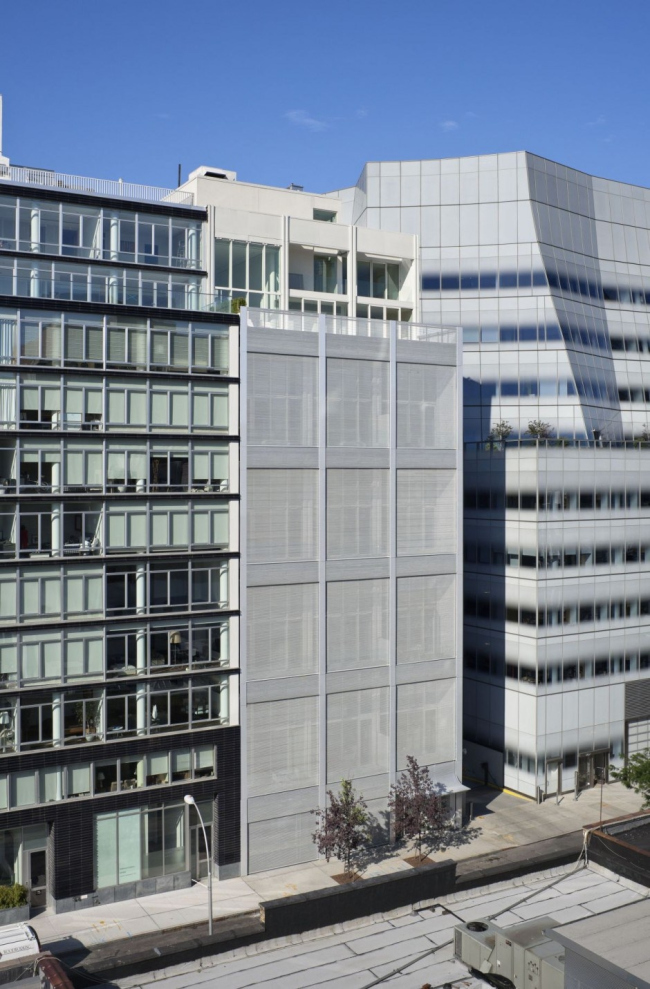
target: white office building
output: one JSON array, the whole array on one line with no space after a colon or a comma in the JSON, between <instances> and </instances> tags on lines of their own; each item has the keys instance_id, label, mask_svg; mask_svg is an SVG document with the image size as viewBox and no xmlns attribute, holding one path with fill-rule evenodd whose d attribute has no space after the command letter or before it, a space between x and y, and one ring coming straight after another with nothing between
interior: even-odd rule
<instances>
[{"instance_id":1,"label":"white office building","mask_svg":"<svg viewBox=\"0 0 650 989\"><path fill-rule=\"evenodd\" d=\"M606 775L608 765L650 745L650 431L648 411L650 389L650 190L587 175L525 152L438 160L367 163L356 186L332 195L346 204L345 219L373 230L417 235L420 247L420 320L464 327L465 526L465 593L464 670L466 770L472 775L536 796L587 785Z\"/></svg>"}]
</instances>

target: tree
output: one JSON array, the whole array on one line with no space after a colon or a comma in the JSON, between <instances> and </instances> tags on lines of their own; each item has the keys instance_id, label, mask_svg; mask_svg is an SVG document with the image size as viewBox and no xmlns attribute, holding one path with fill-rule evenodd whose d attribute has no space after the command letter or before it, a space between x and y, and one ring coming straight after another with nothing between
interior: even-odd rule
<instances>
[{"instance_id":1,"label":"tree","mask_svg":"<svg viewBox=\"0 0 650 989\"><path fill-rule=\"evenodd\" d=\"M527 433L531 436L537 439L547 439L551 437L553 431L551 425L539 419L529 421Z\"/></svg>"},{"instance_id":2,"label":"tree","mask_svg":"<svg viewBox=\"0 0 650 989\"><path fill-rule=\"evenodd\" d=\"M512 432L513 427L507 420L500 420L491 427L489 438L493 440L506 441Z\"/></svg>"},{"instance_id":3,"label":"tree","mask_svg":"<svg viewBox=\"0 0 650 989\"><path fill-rule=\"evenodd\" d=\"M627 788L642 796L644 808L650 807L650 750L645 750L629 757L625 766L621 768L610 767L610 772L613 779L622 783Z\"/></svg>"},{"instance_id":4,"label":"tree","mask_svg":"<svg viewBox=\"0 0 650 989\"><path fill-rule=\"evenodd\" d=\"M331 789L327 793L329 804L327 808L314 811L320 823L312 836L320 854L324 854L328 863L332 854L344 863L346 875L350 875L350 870L352 853L370 841L369 816L366 803L361 794L357 796L350 780L343 779L341 783L340 792L336 795Z\"/></svg>"},{"instance_id":5,"label":"tree","mask_svg":"<svg viewBox=\"0 0 650 989\"><path fill-rule=\"evenodd\" d=\"M414 756L407 756L407 769L391 788L389 804L395 836L398 840L403 837L414 840L418 854L418 858L422 860L422 846L425 841L431 841L435 834L441 832L445 822L445 811L441 797L437 791L427 767L421 767Z\"/></svg>"}]
</instances>

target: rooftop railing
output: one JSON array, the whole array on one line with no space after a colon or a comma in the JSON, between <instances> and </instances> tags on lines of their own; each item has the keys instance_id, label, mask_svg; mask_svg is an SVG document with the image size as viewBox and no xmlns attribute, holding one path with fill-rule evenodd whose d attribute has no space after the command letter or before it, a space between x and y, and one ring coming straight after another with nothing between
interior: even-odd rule
<instances>
[{"instance_id":1,"label":"rooftop railing","mask_svg":"<svg viewBox=\"0 0 650 989\"><path fill-rule=\"evenodd\" d=\"M193 193L177 189L168 189L115 180L84 177L65 174L43 169L0 164L0 179L26 185L44 187L123 199L138 200L173 205L190 206L194 205Z\"/></svg>"},{"instance_id":2,"label":"rooftop railing","mask_svg":"<svg viewBox=\"0 0 650 989\"><path fill-rule=\"evenodd\" d=\"M248 308L248 323L255 328L308 332L319 332L319 314L277 310L268 310ZM391 322L387 320L324 315L323 319L326 332L331 334L359 336L385 339L389 339ZM456 345L459 331L454 327L445 327L409 322L396 322L397 339L402 340L451 344Z\"/></svg>"},{"instance_id":3,"label":"rooftop railing","mask_svg":"<svg viewBox=\"0 0 650 989\"><path fill-rule=\"evenodd\" d=\"M543 449L601 449L605 450L632 449L650 449L650 439L635 439L631 438L614 440L561 437L553 438L536 438L523 437L508 440L490 439L479 441L468 441L463 444L466 452L502 452L514 449L528 449L532 448Z\"/></svg>"}]
</instances>

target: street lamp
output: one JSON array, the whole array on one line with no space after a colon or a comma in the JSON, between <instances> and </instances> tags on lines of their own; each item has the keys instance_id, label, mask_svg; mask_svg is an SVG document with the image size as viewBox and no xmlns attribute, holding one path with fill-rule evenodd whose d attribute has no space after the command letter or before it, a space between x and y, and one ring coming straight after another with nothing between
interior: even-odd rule
<instances>
[{"instance_id":1,"label":"street lamp","mask_svg":"<svg viewBox=\"0 0 650 989\"><path fill-rule=\"evenodd\" d=\"M212 891L212 856L208 844L206 831L202 816L194 797L187 793L184 797L184 802L189 806L194 806L197 812L203 833L206 851L208 858L208 931L210 937L213 933L213 914Z\"/></svg>"}]
</instances>

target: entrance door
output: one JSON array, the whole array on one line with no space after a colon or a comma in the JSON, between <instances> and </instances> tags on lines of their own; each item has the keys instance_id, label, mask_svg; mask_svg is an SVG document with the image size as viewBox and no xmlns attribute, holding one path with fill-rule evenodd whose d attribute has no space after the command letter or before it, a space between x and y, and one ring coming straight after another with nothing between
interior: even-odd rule
<instances>
[{"instance_id":1,"label":"entrance door","mask_svg":"<svg viewBox=\"0 0 650 989\"><path fill-rule=\"evenodd\" d=\"M546 762L546 780L545 791L546 795L562 794L562 764L561 760L555 759Z\"/></svg>"},{"instance_id":2,"label":"entrance door","mask_svg":"<svg viewBox=\"0 0 650 989\"><path fill-rule=\"evenodd\" d=\"M46 904L46 849L38 849L28 851L29 896L30 905L35 908L45 908Z\"/></svg>"},{"instance_id":3,"label":"entrance door","mask_svg":"<svg viewBox=\"0 0 650 989\"><path fill-rule=\"evenodd\" d=\"M610 755L609 751L593 752L593 779L595 783L608 783L608 774L610 759Z\"/></svg>"},{"instance_id":4,"label":"entrance door","mask_svg":"<svg viewBox=\"0 0 650 989\"><path fill-rule=\"evenodd\" d=\"M593 785L593 757L592 753L588 753L579 755L578 766L578 790L580 791L589 788Z\"/></svg>"},{"instance_id":5,"label":"entrance door","mask_svg":"<svg viewBox=\"0 0 650 989\"><path fill-rule=\"evenodd\" d=\"M190 851L191 859L190 864L192 879L197 880L202 880L207 879L210 856L208 851L205 847L205 843L202 829L200 825L192 825L190 829ZM209 844L211 841L211 828L208 824L206 828Z\"/></svg>"}]
</instances>

